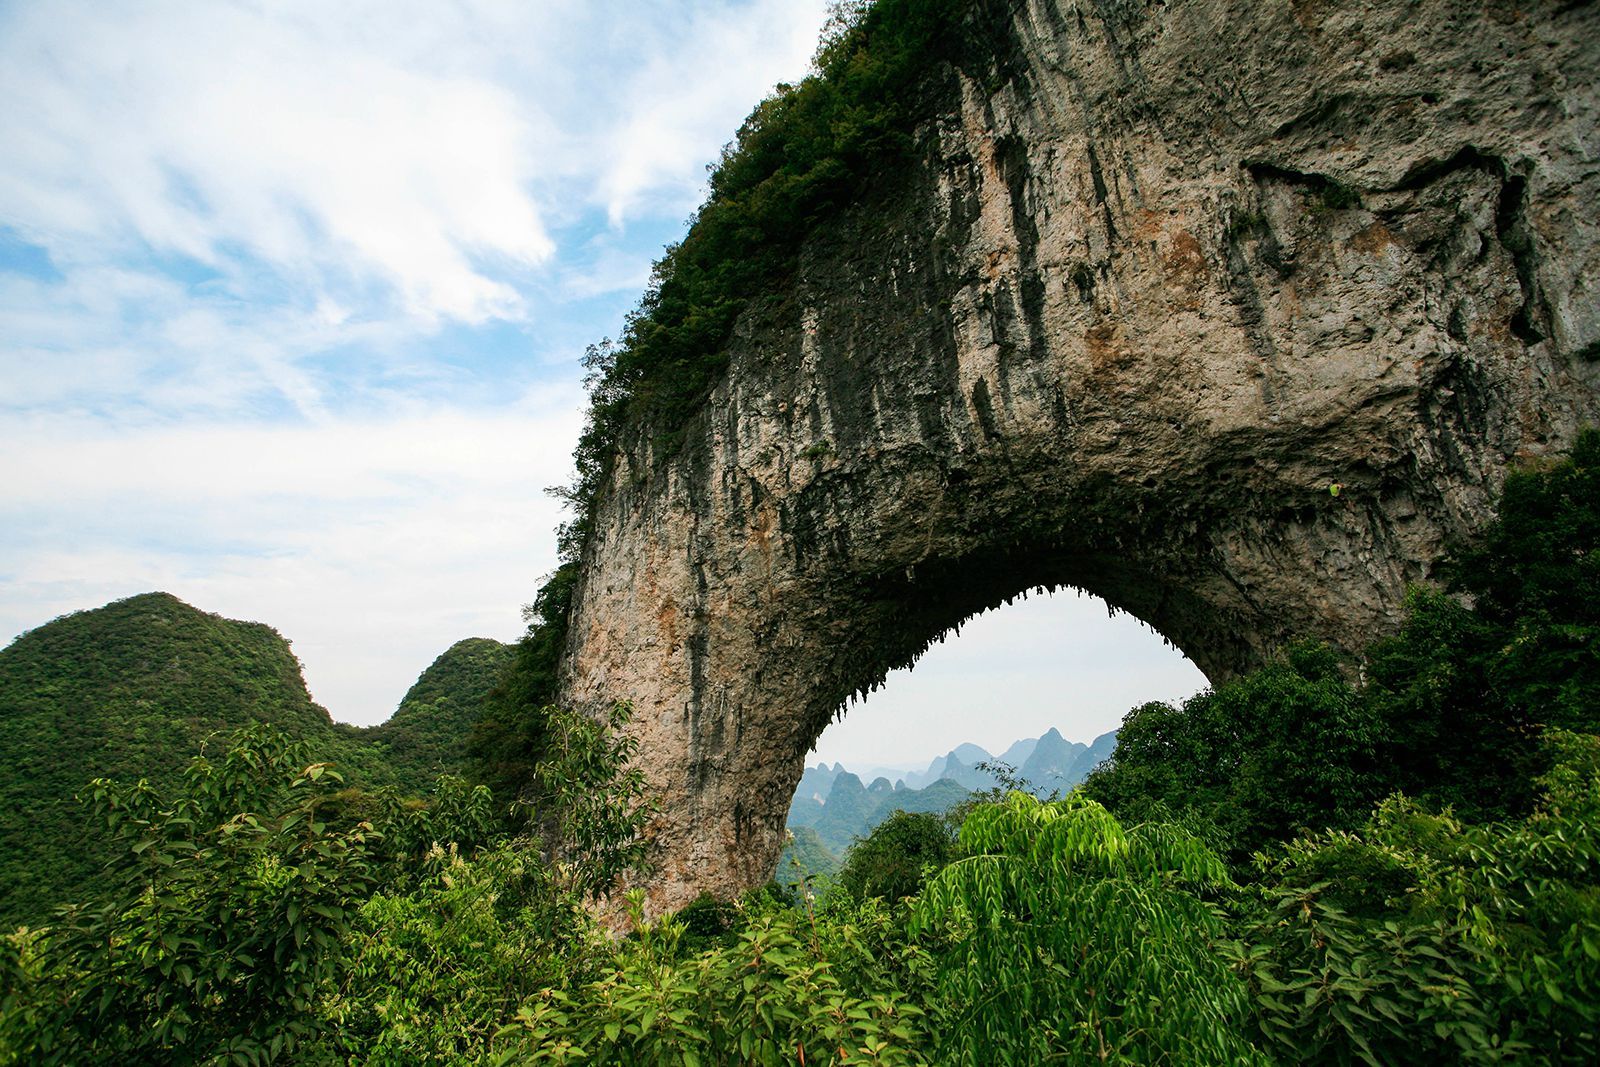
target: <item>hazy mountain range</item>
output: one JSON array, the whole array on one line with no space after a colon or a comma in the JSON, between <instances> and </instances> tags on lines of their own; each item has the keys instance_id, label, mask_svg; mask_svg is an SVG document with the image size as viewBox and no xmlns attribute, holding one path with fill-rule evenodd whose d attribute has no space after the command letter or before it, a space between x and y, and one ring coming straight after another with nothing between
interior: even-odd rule
<instances>
[{"instance_id":1,"label":"hazy mountain range","mask_svg":"<svg viewBox=\"0 0 1600 1067\"><path fill-rule=\"evenodd\" d=\"M924 771L902 771L881 767L866 768L867 776L852 772L842 763L807 766L790 805L788 825L792 832L813 831L819 842L835 856L841 856L855 838L864 835L896 810L942 812L975 792L1001 785L997 776L977 765L1004 763L1039 797L1066 791L1084 780L1092 769L1111 755L1116 743L1115 730L1086 743L1067 741L1055 727L1041 737L1017 740L997 756L977 744L965 743L931 761ZM891 770L895 777L878 772Z\"/></svg>"}]
</instances>

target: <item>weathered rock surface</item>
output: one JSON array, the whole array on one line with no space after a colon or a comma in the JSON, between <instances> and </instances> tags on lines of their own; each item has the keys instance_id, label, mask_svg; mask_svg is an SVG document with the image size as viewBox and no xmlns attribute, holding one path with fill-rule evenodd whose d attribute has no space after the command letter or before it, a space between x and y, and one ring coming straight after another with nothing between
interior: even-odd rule
<instances>
[{"instance_id":1,"label":"weathered rock surface","mask_svg":"<svg viewBox=\"0 0 1600 1067\"><path fill-rule=\"evenodd\" d=\"M1036 584L1079 586L1148 621L1216 680L1250 667L1287 639L1316 636L1353 650L1396 622L1406 585L1423 579L1448 543L1479 526L1508 467L1559 450L1600 413L1600 138L1597 122L1600 16L1586 4L1279 0L1035 0L976 4L975 16L1005 28L994 63L947 73L948 111L919 131L922 163L884 184L808 245L798 286L747 315L731 347L731 368L678 454L665 461L641 443L619 461L587 555L564 667L565 696L584 705L631 698L644 768L662 799L653 905L679 906L703 888L727 893L770 877L805 752L844 702L965 618Z\"/></svg>"}]
</instances>

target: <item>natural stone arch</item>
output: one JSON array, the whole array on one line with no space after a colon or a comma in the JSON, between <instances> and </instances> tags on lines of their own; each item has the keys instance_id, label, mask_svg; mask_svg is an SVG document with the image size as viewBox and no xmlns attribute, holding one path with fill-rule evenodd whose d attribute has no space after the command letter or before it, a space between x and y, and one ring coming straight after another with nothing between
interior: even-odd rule
<instances>
[{"instance_id":1,"label":"natural stone arch","mask_svg":"<svg viewBox=\"0 0 1600 1067\"><path fill-rule=\"evenodd\" d=\"M1425 579L1446 544L1479 526L1509 465L1562 448L1600 412L1599 175L1593 161L1600 26L1593 7L1493 18L1476 5L1388 0L1331 10L1258 0L1096 4L1039 1L974 5L1009 27L1009 42L986 69L948 72L948 110L918 131L922 164L886 181L809 241L795 288L757 303L730 342L730 369L672 456L656 456L644 431L617 458L586 550L563 667L563 697L583 706L632 699L642 764L660 800L653 904L679 906L703 888L728 893L771 876L790 796L812 742L851 693L872 686L962 619L1034 584L1077 586L1139 616L1175 643L1215 681L1250 667L1290 638L1319 637L1353 651L1397 621L1406 584Z\"/></svg>"}]
</instances>

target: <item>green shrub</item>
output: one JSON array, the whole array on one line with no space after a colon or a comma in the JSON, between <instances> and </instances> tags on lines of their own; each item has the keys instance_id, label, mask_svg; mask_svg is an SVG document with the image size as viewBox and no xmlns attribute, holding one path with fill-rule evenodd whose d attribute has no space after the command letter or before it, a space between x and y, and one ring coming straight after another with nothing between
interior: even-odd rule
<instances>
[{"instance_id":1,"label":"green shrub","mask_svg":"<svg viewBox=\"0 0 1600 1067\"><path fill-rule=\"evenodd\" d=\"M911 813L897 811L852 846L837 878L837 885L857 901L880 896L891 903L919 893L926 877L941 870L955 855L955 842L951 827L942 816L930 813Z\"/></svg>"},{"instance_id":2,"label":"green shrub","mask_svg":"<svg viewBox=\"0 0 1600 1067\"><path fill-rule=\"evenodd\" d=\"M345 954L345 963L334 990L319 1003L320 1043L301 1056L311 1062L320 1054L334 1061L368 1064L481 1063L493 1055L496 1036L511 1023L520 1007L546 989L593 978L608 955L604 936L525 842L502 843L469 859L454 848L435 848L423 861L424 874L411 892L380 892L360 908Z\"/></svg>"},{"instance_id":3,"label":"green shrub","mask_svg":"<svg viewBox=\"0 0 1600 1067\"><path fill-rule=\"evenodd\" d=\"M1000 803L976 807L961 828L960 841L968 856L947 866L932 880L916 907L911 930L942 934L947 942L938 956L937 1062L965 1064L1071 1062L1230 1064L1265 1062L1243 1035L1251 1011L1245 987L1230 970L1218 945L1226 931L1210 899L1232 888L1222 862L1196 838L1166 823L1123 827L1105 808L1076 792L1049 804L1017 791Z\"/></svg>"},{"instance_id":4,"label":"green shrub","mask_svg":"<svg viewBox=\"0 0 1600 1067\"><path fill-rule=\"evenodd\" d=\"M96 902L65 908L36 944L36 1030L12 1049L35 1063L138 1062L261 1062L289 1055L315 1033L315 1009L340 972L342 947L357 910L375 884L371 850L379 835L367 824L332 830L316 810L340 780L326 764L309 763L309 750L268 726L243 730L219 762L195 758L175 799L165 800L143 782L127 787L99 779L89 788L94 810L116 844L116 887Z\"/></svg>"},{"instance_id":5,"label":"green shrub","mask_svg":"<svg viewBox=\"0 0 1600 1067\"><path fill-rule=\"evenodd\" d=\"M1323 647L1295 647L1285 657L1235 681L1192 697L1179 706L1153 702L1132 710L1124 720L1112 758L1087 779L1082 789L1125 819L1146 820L1194 811L1211 824L1235 864L1243 864L1254 851L1308 829L1357 825L1386 785L1376 759L1382 737L1379 721L1340 674L1334 656Z\"/></svg>"},{"instance_id":6,"label":"green shrub","mask_svg":"<svg viewBox=\"0 0 1600 1067\"><path fill-rule=\"evenodd\" d=\"M1509 1062L1539 1064L1587 1063L1600 1033L1600 737L1552 731L1545 738L1552 769L1541 779L1537 808L1523 820L1475 825L1424 810L1399 795L1382 803L1359 832L1331 832L1297 840L1269 870L1261 911L1242 937L1253 947L1239 961L1257 990L1261 1029L1270 1043L1298 1062ZM1374 868L1388 873L1375 884L1361 884Z\"/></svg>"},{"instance_id":7,"label":"green shrub","mask_svg":"<svg viewBox=\"0 0 1600 1067\"><path fill-rule=\"evenodd\" d=\"M1449 804L1469 818L1491 819L1528 813L1537 795L1533 783L1547 765L1539 734L1548 727L1588 733L1600 732L1600 430L1581 433L1570 457L1509 476L1497 516L1480 539L1444 566L1448 592L1418 591L1411 598L1407 622L1395 638L1378 643L1370 653L1364 698L1384 724L1390 743L1383 754L1395 788L1438 805Z\"/></svg>"},{"instance_id":8,"label":"green shrub","mask_svg":"<svg viewBox=\"0 0 1600 1067\"><path fill-rule=\"evenodd\" d=\"M686 959L678 947L684 927L672 916L650 924L642 919L642 893L630 898L635 933L619 947L613 974L570 992L551 988L523 1008L504 1036L503 1062L642 1064L924 1063L930 1041L921 1024L922 1012L900 989L885 986L862 995L844 987L812 921L786 908L750 916L734 943ZM830 945L835 949L853 940L846 921L837 920Z\"/></svg>"}]
</instances>

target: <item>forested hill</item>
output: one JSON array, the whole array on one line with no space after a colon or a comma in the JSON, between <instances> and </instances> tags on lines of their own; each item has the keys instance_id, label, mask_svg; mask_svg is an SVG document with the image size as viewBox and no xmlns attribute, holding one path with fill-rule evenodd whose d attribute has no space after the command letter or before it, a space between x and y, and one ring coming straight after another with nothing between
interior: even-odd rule
<instances>
[{"instance_id":1,"label":"forested hill","mask_svg":"<svg viewBox=\"0 0 1600 1067\"><path fill-rule=\"evenodd\" d=\"M468 638L453 645L430 665L406 694L392 718L361 733L360 741L375 755L375 768L400 788L414 790L441 774L465 775L468 763L467 740L480 715L484 699L498 681L513 652L511 646L487 638Z\"/></svg>"},{"instance_id":2,"label":"forested hill","mask_svg":"<svg viewBox=\"0 0 1600 1067\"><path fill-rule=\"evenodd\" d=\"M337 761L354 780L416 792L438 772L461 770L465 739L477 706L502 664L506 647L483 639L460 642L426 670L391 721L367 731L336 723L309 695L299 665L287 641L268 625L230 620L196 609L167 593L148 593L56 619L19 637L0 653L0 925L41 921L66 887L94 886L106 858L84 844L83 811L73 798L92 778L147 779L160 788L174 784L197 751L222 748L239 727L267 722L311 743L321 758Z\"/></svg>"}]
</instances>

